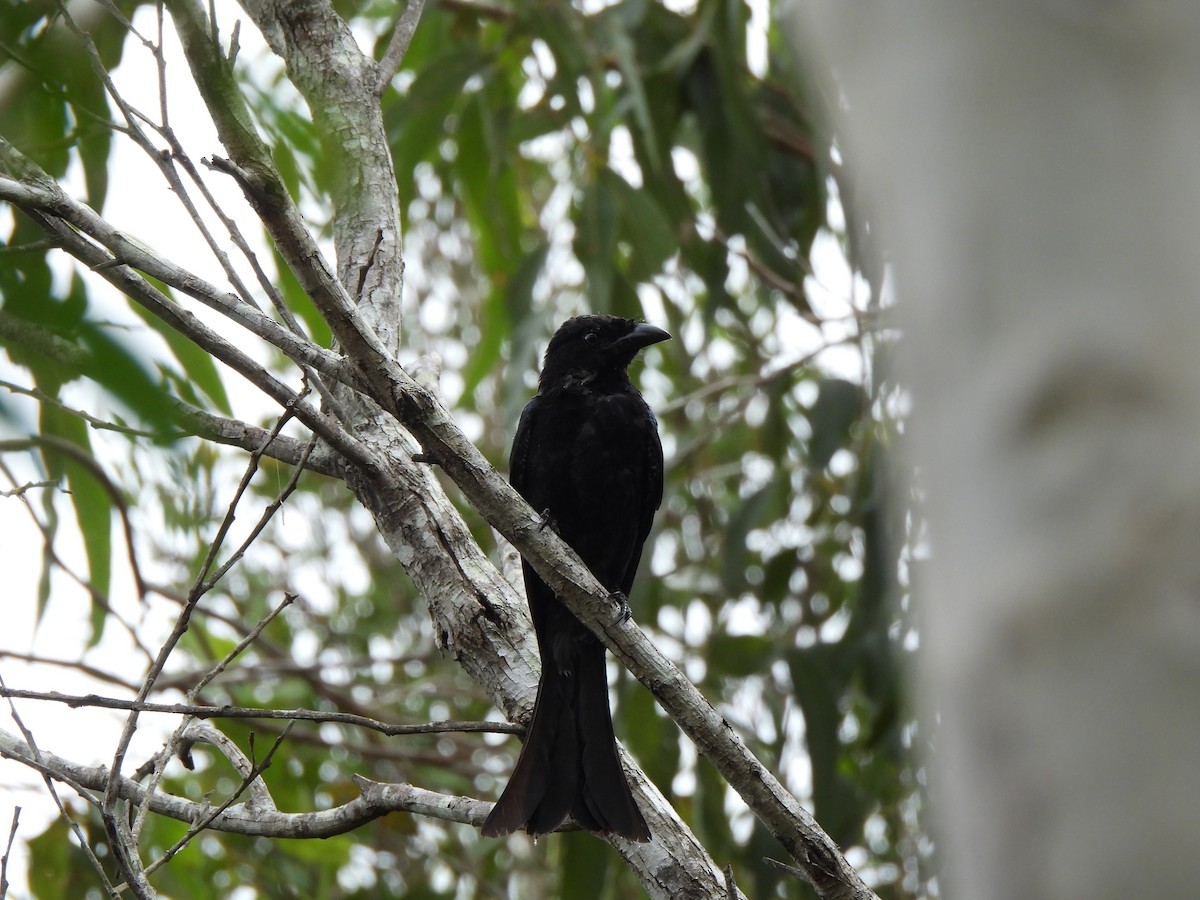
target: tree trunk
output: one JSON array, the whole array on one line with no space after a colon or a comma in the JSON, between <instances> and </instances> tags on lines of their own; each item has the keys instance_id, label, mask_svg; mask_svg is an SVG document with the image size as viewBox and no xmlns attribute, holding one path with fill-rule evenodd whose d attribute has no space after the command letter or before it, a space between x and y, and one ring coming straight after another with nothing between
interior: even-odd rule
<instances>
[{"instance_id":1,"label":"tree trunk","mask_svg":"<svg viewBox=\"0 0 1200 900\"><path fill-rule=\"evenodd\" d=\"M928 721L938 717L931 764L947 874L945 896L978 898L1193 897L1200 882L1200 714L1200 459L1200 308L1196 218L1200 205L1200 7L1184 0L1151 4L1062 2L892 4L864 1L812 4L820 45L842 80L849 155L867 179L894 271L914 405L912 450L927 497L933 559L918 586L923 622L923 698Z\"/></svg>"}]
</instances>

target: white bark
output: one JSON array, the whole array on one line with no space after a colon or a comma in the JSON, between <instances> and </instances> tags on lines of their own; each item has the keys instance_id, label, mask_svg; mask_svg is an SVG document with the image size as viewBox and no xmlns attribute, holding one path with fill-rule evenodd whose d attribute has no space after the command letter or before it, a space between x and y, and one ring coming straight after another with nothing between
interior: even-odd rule
<instances>
[{"instance_id":1,"label":"white bark","mask_svg":"<svg viewBox=\"0 0 1200 900\"><path fill-rule=\"evenodd\" d=\"M819 2L810 19L846 93L850 158L872 189L884 244L892 253L915 410L913 451L927 494L934 557L920 591L925 711L941 715L932 763L947 872L945 896L977 898L1194 897L1200 882L1200 595L1200 308L1196 218L1200 200L1200 6L1188 0L1153 2Z\"/></svg>"}]
</instances>

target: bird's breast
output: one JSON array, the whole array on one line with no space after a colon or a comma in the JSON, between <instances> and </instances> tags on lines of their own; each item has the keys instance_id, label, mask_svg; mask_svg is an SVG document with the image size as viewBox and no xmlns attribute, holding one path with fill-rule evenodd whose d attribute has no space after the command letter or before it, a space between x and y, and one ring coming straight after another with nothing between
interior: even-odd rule
<instances>
[{"instance_id":1,"label":"bird's breast","mask_svg":"<svg viewBox=\"0 0 1200 900\"><path fill-rule=\"evenodd\" d=\"M589 394L555 405L543 427L531 467L531 501L536 507L539 500L550 510L563 536L569 543L578 544L580 535L589 537L605 529L622 531L631 527L626 522L636 522L646 502L648 442L656 437L651 413L639 394L617 394Z\"/></svg>"}]
</instances>

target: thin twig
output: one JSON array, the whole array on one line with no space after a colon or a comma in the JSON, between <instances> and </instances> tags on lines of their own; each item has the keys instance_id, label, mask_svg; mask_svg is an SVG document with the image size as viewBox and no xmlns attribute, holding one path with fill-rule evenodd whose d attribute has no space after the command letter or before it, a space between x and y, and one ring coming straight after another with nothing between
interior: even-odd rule
<instances>
[{"instance_id":1,"label":"thin twig","mask_svg":"<svg viewBox=\"0 0 1200 900\"><path fill-rule=\"evenodd\" d=\"M737 900L738 894L733 869L731 865L726 865L723 870L724 882L727 896L727 900Z\"/></svg>"},{"instance_id":2,"label":"thin twig","mask_svg":"<svg viewBox=\"0 0 1200 900\"><path fill-rule=\"evenodd\" d=\"M143 272L213 309L271 345L302 367L310 366L328 378L357 388L355 370L341 357L286 328L235 294L223 291L117 229L88 206L66 195L56 184L0 177L0 196L25 211L61 247L108 282L194 342L262 387L265 377L249 374L261 369L243 353L231 353L232 346L143 279ZM0 148L11 157L17 151L0 137Z\"/></svg>"},{"instance_id":3,"label":"thin twig","mask_svg":"<svg viewBox=\"0 0 1200 900\"><path fill-rule=\"evenodd\" d=\"M763 857L763 861L771 868L791 876L808 884L812 885L812 879L808 877L804 870L784 863L769 857Z\"/></svg>"},{"instance_id":4,"label":"thin twig","mask_svg":"<svg viewBox=\"0 0 1200 900\"><path fill-rule=\"evenodd\" d=\"M441 794L406 784L380 784L356 775L353 779L361 795L335 808L305 813L290 813L252 810L243 805L232 806L210 824L211 828L229 833L285 839L324 838L346 833L390 812L401 811L479 827L493 804L468 797ZM104 791L109 774L103 767L85 766L47 752L35 760L28 747L0 728L0 756L20 763L50 778L69 784L87 800L95 803L90 791ZM152 811L188 824L195 822L209 810L206 804L160 792L153 800ZM141 802L146 790L133 779L123 776L119 781L120 796L134 803Z\"/></svg>"},{"instance_id":5,"label":"thin twig","mask_svg":"<svg viewBox=\"0 0 1200 900\"><path fill-rule=\"evenodd\" d=\"M9 884L7 877L7 867L13 844L18 830L20 815L22 810L20 806L15 805L9 834L4 853L0 860L0 900L4 900L7 895Z\"/></svg>"},{"instance_id":6,"label":"thin twig","mask_svg":"<svg viewBox=\"0 0 1200 900\"><path fill-rule=\"evenodd\" d=\"M252 643L256 640L268 624L297 599L297 594L290 592L285 592L284 599L261 618L251 631L220 661L207 672L186 694L189 703L194 703L200 691L219 675ZM303 470L298 466L297 472Z\"/></svg>"},{"instance_id":7,"label":"thin twig","mask_svg":"<svg viewBox=\"0 0 1200 900\"><path fill-rule=\"evenodd\" d=\"M374 92L376 97L381 97L398 71L407 52L423 9L425 0L407 0L404 11L396 25L384 55L378 65L378 76Z\"/></svg>"},{"instance_id":8,"label":"thin twig","mask_svg":"<svg viewBox=\"0 0 1200 900\"><path fill-rule=\"evenodd\" d=\"M186 693L186 698L189 704L194 704L199 691L219 674L248 646L257 639L264 629L279 613L296 599L296 594L287 592L281 602L264 616L243 640L239 643ZM163 748L165 752L156 756L145 800L139 807L133 828L134 836L140 834L152 798L165 771L165 762L170 749L176 745L182 736L183 730L189 727L193 717L189 716ZM298 466L296 472L302 471Z\"/></svg>"},{"instance_id":9,"label":"thin twig","mask_svg":"<svg viewBox=\"0 0 1200 900\"><path fill-rule=\"evenodd\" d=\"M130 567L139 599L143 601L147 593L146 585L142 575L135 548L133 530L126 499L120 490L92 455L79 445L53 435L45 434L31 437L25 440L28 444L50 449L69 457L88 471L108 496L122 523ZM5 442L6 445L23 443L19 442Z\"/></svg>"},{"instance_id":10,"label":"thin twig","mask_svg":"<svg viewBox=\"0 0 1200 900\"><path fill-rule=\"evenodd\" d=\"M0 697L58 703L74 708L87 707L187 716L198 719L259 719L305 721L336 724L368 729L387 736L453 733L480 733L521 734L525 730L510 723L478 721L438 721L413 725L392 725L370 717L356 714L304 709L281 710L268 708L159 703L108 697L94 694L74 695L54 691L46 692L4 687L0 689Z\"/></svg>"},{"instance_id":11,"label":"thin twig","mask_svg":"<svg viewBox=\"0 0 1200 900\"><path fill-rule=\"evenodd\" d=\"M0 388L35 399L40 403L50 405L73 416L81 419L97 430L105 430L114 431L132 437L140 437L158 439L182 436L183 432L172 435L164 435L160 432L150 432L107 421L82 410L69 406L57 398L50 395L38 388L30 388L0 379Z\"/></svg>"},{"instance_id":12,"label":"thin twig","mask_svg":"<svg viewBox=\"0 0 1200 900\"><path fill-rule=\"evenodd\" d=\"M294 467L287 483L277 496L263 511L259 520L241 544L219 569L205 583L205 590L211 589L244 555L246 551L258 537L294 490L304 469L304 463L317 443L314 435L309 441L300 462ZM291 416L291 410L285 410L262 447L253 452L245 475L230 509L230 513L225 522L231 525L233 508L244 490L248 487L250 479L258 470L267 447L277 436ZM220 545L214 542L214 550Z\"/></svg>"},{"instance_id":13,"label":"thin twig","mask_svg":"<svg viewBox=\"0 0 1200 900\"><path fill-rule=\"evenodd\" d=\"M14 496L23 504L43 540L43 550L46 562L55 567L87 592L92 603L104 610L107 616L118 622L125 631L133 644L148 661L154 657L142 642L137 630L113 608L107 596L98 590L93 583L78 573L59 556L54 544L53 535L47 525L41 521L29 500L22 493L14 492ZM12 484L16 484L15 476L0 457L0 471ZM0 441L0 451L4 451L6 442ZM27 440L13 443L29 444Z\"/></svg>"},{"instance_id":14,"label":"thin twig","mask_svg":"<svg viewBox=\"0 0 1200 900\"><path fill-rule=\"evenodd\" d=\"M43 481L29 482L22 484L16 486L10 490L6 490L0 491L0 497L7 498L21 498L26 493L31 490L43 488L58 488L58 481Z\"/></svg>"},{"instance_id":15,"label":"thin twig","mask_svg":"<svg viewBox=\"0 0 1200 900\"><path fill-rule=\"evenodd\" d=\"M57 239L58 245L77 259L96 270L105 280L214 357L232 368L281 405L292 406L298 418L349 462L371 468L377 465L374 456L361 441L352 436L330 415L298 400L295 393L242 351L164 295L127 264L101 268L98 264L113 258L82 234L89 226L73 229L59 219L60 201L70 207L71 201L60 195L55 199L47 195L43 189L0 177L0 195L22 207L26 214ZM303 342L268 318L260 315L252 324L231 314L232 318L297 362L308 362L331 378L353 384L353 375L340 358L307 342ZM162 278L154 270L162 266L162 261L149 252L141 251L131 245L130 253L139 259L138 267L169 283L172 277ZM120 243L108 224L84 214L85 220ZM188 273L183 273L197 284L202 283ZM6 148L0 137L0 149Z\"/></svg>"},{"instance_id":16,"label":"thin twig","mask_svg":"<svg viewBox=\"0 0 1200 900\"><path fill-rule=\"evenodd\" d=\"M54 802L98 876L106 891L113 900L120 899L79 825L68 812L55 787L50 773L42 771L43 779ZM10 715L24 738L32 759L41 769L43 756L32 734L17 711L12 698L8 698ZM7 691L7 686L0 674L0 691ZM81 795L86 796L86 791L80 791Z\"/></svg>"},{"instance_id":17,"label":"thin twig","mask_svg":"<svg viewBox=\"0 0 1200 900\"><path fill-rule=\"evenodd\" d=\"M266 429L235 419L216 415L181 402L177 406L178 413L191 432L210 441L253 451L263 446L269 433ZM303 458L305 467L311 471L339 479L345 478L346 467L341 457L333 453L324 444L306 456L306 442L283 435L277 435L266 446L265 455L285 464L297 465Z\"/></svg>"},{"instance_id":18,"label":"thin twig","mask_svg":"<svg viewBox=\"0 0 1200 900\"><path fill-rule=\"evenodd\" d=\"M251 455L246 470L206 555L188 595L187 602L178 615L174 629L157 653L138 692L137 701L144 701L152 689L167 660L188 628L193 613L200 600L228 568L227 566L211 579L205 580L235 517L235 510L257 469L262 450ZM109 788L105 790L104 810L107 817L117 802L116 785L128 747L137 725L138 711L134 709L127 718L116 748L110 772ZM262 449L282 428L292 416L292 409L285 410Z\"/></svg>"},{"instance_id":19,"label":"thin twig","mask_svg":"<svg viewBox=\"0 0 1200 900\"><path fill-rule=\"evenodd\" d=\"M103 682L132 691L136 689L136 685L124 680L119 676L78 660L59 659L33 654L24 653L0 649L0 659L11 659L38 665L58 667L75 671L83 674L97 681Z\"/></svg>"},{"instance_id":20,"label":"thin twig","mask_svg":"<svg viewBox=\"0 0 1200 900\"><path fill-rule=\"evenodd\" d=\"M184 836L145 869L145 874L150 874L167 862L190 842L197 834L206 829L223 813L232 806L251 784L255 782L270 765L272 758L287 736L293 724L289 723L282 734L277 738L261 762L254 765L248 773L244 774L240 785L222 804L212 810L200 820L192 825Z\"/></svg>"}]
</instances>

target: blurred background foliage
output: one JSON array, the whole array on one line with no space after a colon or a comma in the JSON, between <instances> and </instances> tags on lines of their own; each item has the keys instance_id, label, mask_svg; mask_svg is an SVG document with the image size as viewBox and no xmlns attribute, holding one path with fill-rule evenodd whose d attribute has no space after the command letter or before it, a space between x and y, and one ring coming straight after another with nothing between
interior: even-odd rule
<instances>
[{"instance_id":1,"label":"blurred background foliage","mask_svg":"<svg viewBox=\"0 0 1200 900\"><path fill-rule=\"evenodd\" d=\"M636 619L797 794L884 899L936 892L903 658L917 646L906 589L913 547L911 511L884 498L901 394L887 378L879 283L864 253L866 229L838 199L848 192L820 93L805 81L768 2L430 2L384 104L405 217L405 361L438 366L442 393L467 432L501 469L520 408L531 394L544 341L565 317L589 310L649 319L676 338L649 350L634 377L659 415L667 456L667 490L632 601ZM85 546L94 642L110 627L114 513L125 497L142 558L152 560L157 602L181 603L245 464L244 454L173 434L171 397L225 415L237 390L202 352L173 340L148 353L150 330L116 326L98 311L84 276L56 277L36 226L7 215L0 278L0 344L7 358L0 407L8 434L55 438L99 458L117 495L54 443L35 444L34 464L69 493L44 490L35 504L52 548L61 517L74 516ZM497 717L483 693L436 649L423 601L342 485L310 473L274 523L205 603L156 693L169 700L193 684L290 589L301 598L201 697L210 703L338 709L398 722ZM339 839L282 842L207 833L153 877L165 896L188 897L241 888L259 897L617 897L641 891L609 846L584 835L482 842L471 828L393 815ZM110 183L114 114L85 56L63 52L53 3L2 3L3 54L25 79L22 100L0 106L0 133L55 178L68 177L97 209L129 187ZM264 777L283 811L335 806L355 796L351 773L488 799L500 791L518 745L515 739L469 735L388 738L347 728L298 724ZM616 671L617 734L748 897L809 897L812 891L763 862L786 857L637 683ZM327 225L338 159L326 151L276 62L244 53L238 63L253 109L289 186L319 229ZM60 822L29 843L34 897L101 896ZM171 769L166 788L198 800L238 785L223 759L198 747L196 772ZM381 55L397 13L395 2L343 2L336 7ZM106 67L139 49L117 17L99 16L90 32ZM263 752L280 730L271 722L220 724L243 749ZM90 396L123 430L97 432L79 412L70 388L98 386ZM253 503L269 503L289 473L267 460L252 483ZM294 281L280 274L283 294L319 340L329 339ZM179 822L150 820L142 844L164 850L184 832ZM481 545L496 548L486 523L460 501ZM58 560L47 550L39 604L45 605ZM111 680L135 685L143 673L136 664ZM226 35L237 11L217 4ZM132 18L138 3L115 4Z\"/></svg>"}]
</instances>

